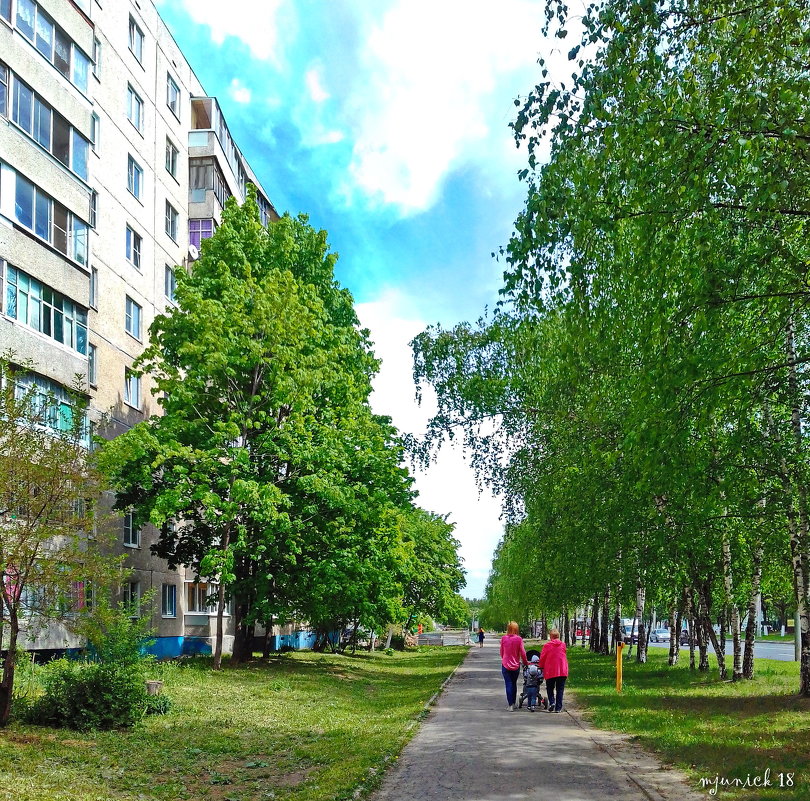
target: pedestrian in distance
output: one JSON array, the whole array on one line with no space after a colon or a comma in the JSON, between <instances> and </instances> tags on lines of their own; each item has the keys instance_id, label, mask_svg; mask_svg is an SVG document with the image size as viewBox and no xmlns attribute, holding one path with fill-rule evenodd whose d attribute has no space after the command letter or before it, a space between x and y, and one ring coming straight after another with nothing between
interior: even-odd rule
<instances>
[{"instance_id":1,"label":"pedestrian in distance","mask_svg":"<svg viewBox=\"0 0 810 801\"><path fill-rule=\"evenodd\" d=\"M513 711L517 709L516 699L517 695L517 681L520 674L521 665L527 666L528 662L523 640L520 636L518 623L512 620L507 627L507 633L501 638L500 647L500 652L502 664L502 673L504 680L508 706L507 711Z\"/></svg>"},{"instance_id":2,"label":"pedestrian in distance","mask_svg":"<svg viewBox=\"0 0 810 801\"><path fill-rule=\"evenodd\" d=\"M556 628L549 630L549 640L542 648L539 661L539 665L542 670L545 679L548 698L548 712L561 712L565 685L568 674L568 667L565 643L560 640L560 632Z\"/></svg>"},{"instance_id":3,"label":"pedestrian in distance","mask_svg":"<svg viewBox=\"0 0 810 801\"><path fill-rule=\"evenodd\" d=\"M483 648L485 633L483 628L480 626L477 635L478 642L479 648Z\"/></svg>"}]
</instances>

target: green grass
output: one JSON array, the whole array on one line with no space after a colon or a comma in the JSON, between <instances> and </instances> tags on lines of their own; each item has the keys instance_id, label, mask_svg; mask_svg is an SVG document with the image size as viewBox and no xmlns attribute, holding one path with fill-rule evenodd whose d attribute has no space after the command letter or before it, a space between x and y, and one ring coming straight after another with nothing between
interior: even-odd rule
<instances>
[{"instance_id":1,"label":"green grass","mask_svg":"<svg viewBox=\"0 0 810 801\"><path fill-rule=\"evenodd\" d=\"M175 703L169 715L146 718L135 730L84 734L15 723L0 733L0 799L19 801L140 801L144 799L215 799L219 801L318 801L349 799L376 785L386 764L395 758L414 731L426 703L466 654L467 647L444 647L400 653L346 656L296 652L258 662L242 668L212 672L207 659L162 667L165 690Z\"/></svg>"},{"instance_id":2,"label":"green grass","mask_svg":"<svg viewBox=\"0 0 810 801\"><path fill-rule=\"evenodd\" d=\"M772 787L752 790L720 788L716 796L743 801L810 799L810 699L798 697L798 664L764 659L755 660L755 680L737 683L719 681L715 660L709 674L688 670L689 652L681 650L681 664L671 669L666 663L667 655L652 648L647 665L636 664L634 655L623 662L623 693L615 692L615 657L603 657L572 647L568 649L570 668L568 684L587 717L596 727L630 733L643 746L661 755L664 760L686 770L697 789L702 778L714 780L715 776L751 781L768 771ZM784 784L791 773L794 787L780 787L779 773Z\"/></svg>"}]
</instances>

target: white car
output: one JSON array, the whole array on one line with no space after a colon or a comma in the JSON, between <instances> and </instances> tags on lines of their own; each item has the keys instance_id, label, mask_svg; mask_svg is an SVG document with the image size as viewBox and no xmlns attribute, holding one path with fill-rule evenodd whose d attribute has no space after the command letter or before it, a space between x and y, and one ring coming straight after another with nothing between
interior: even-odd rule
<instances>
[{"instance_id":1,"label":"white car","mask_svg":"<svg viewBox=\"0 0 810 801\"><path fill-rule=\"evenodd\" d=\"M652 631L649 638L651 642L670 642L670 630L665 628L659 628Z\"/></svg>"}]
</instances>

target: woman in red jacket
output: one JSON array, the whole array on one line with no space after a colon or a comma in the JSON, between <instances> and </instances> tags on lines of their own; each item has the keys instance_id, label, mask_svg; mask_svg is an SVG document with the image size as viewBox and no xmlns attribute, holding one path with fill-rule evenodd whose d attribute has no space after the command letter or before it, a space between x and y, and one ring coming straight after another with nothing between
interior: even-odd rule
<instances>
[{"instance_id":1,"label":"woman in red jacket","mask_svg":"<svg viewBox=\"0 0 810 801\"><path fill-rule=\"evenodd\" d=\"M542 670L546 685L548 697L548 712L561 712L563 696L566 679L568 675L568 667L565 643L560 640L560 632L556 629L550 629L549 634L549 640L542 648L539 660L539 665Z\"/></svg>"},{"instance_id":2,"label":"woman in red jacket","mask_svg":"<svg viewBox=\"0 0 810 801\"><path fill-rule=\"evenodd\" d=\"M528 662L523 641L519 634L519 627L516 621L511 621L507 627L507 634L501 638L500 649L502 664L502 674L504 679L509 712L516 709L517 684L521 663L526 666Z\"/></svg>"}]
</instances>

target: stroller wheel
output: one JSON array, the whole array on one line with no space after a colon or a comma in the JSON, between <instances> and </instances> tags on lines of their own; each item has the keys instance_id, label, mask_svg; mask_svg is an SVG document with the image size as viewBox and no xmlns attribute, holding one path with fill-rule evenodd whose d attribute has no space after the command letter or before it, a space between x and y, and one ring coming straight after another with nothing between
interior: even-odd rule
<instances>
[{"instance_id":1,"label":"stroller wheel","mask_svg":"<svg viewBox=\"0 0 810 801\"><path fill-rule=\"evenodd\" d=\"M518 709L522 708L524 700L524 696L521 695L519 698L518 705Z\"/></svg>"}]
</instances>

